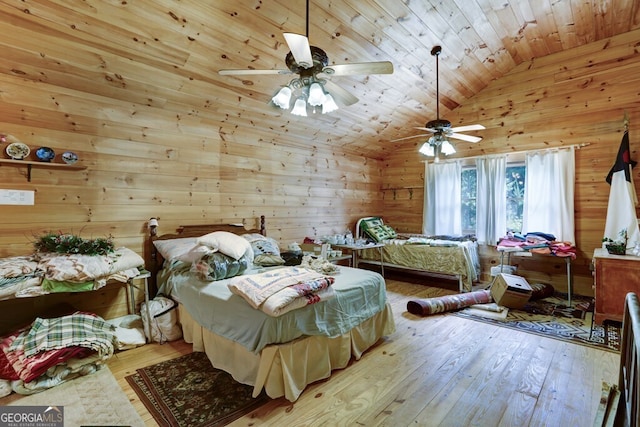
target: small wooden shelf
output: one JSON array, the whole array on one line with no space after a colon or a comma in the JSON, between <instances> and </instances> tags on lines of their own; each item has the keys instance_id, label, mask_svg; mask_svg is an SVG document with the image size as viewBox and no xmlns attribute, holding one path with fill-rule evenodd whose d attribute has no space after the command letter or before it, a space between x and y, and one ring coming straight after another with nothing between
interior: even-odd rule
<instances>
[{"instance_id":1,"label":"small wooden shelf","mask_svg":"<svg viewBox=\"0 0 640 427\"><path fill-rule=\"evenodd\" d=\"M72 165L61 163L57 163L37 161L25 160L4 159L0 159L0 164L6 164L16 166L27 166L27 179L29 183L31 180L31 173L32 167L43 168L53 168L71 170L82 170L86 169L86 166Z\"/></svg>"}]
</instances>

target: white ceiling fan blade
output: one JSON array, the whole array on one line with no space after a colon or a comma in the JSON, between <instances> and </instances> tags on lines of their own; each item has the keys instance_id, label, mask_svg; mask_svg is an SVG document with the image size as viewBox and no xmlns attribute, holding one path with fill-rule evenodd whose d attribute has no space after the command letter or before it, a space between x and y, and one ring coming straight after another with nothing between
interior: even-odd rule
<instances>
[{"instance_id":1,"label":"white ceiling fan blade","mask_svg":"<svg viewBox=\"0 0 640 427\"><path fill-rule=\"evenodd\" d=\"M325 66L322 72L328 75L342 76L351 75L385 74L392 74L394 70L392 62L387 61L383 61L379 62L371 62L347 64L340 64Z\"/></svg>"},{"instance_id":2,"label":"white ceiling fan blade","mask_svg":"<svg viewBox=\"0 0 640 427\"><path fill-rule=\"evenodd\" d=\"M465 141L467 142L476 143L482 140L482 138L480 137L463 134L457 133L447 133L447 137L453 138Z\"/></svg>"},{"instance_id":3,"label":"white ceiling fan blade","mask_svg":"<svg viewBox=\"0 0 640 427\"><path fill-rule=\"evenodd\" d=\"M414 129L420 130L424 130L433 133L438 132L438 130L433 128L419 127L414 127Z\"/></svg>"},{"instance_id":4,"label":"white ceiling fan blade","mask_svg":"<svg viewBox=\"0 0 640 427\"><path fill-rule=\"evenodd\" d=\"M431 135L429 134L418 134L420 135L416 135L405 137L392 140L389 142L396 142L411 139L421 137L427 137Z\"/></svg>"},{"instance_id":5,"label":"white ceiling fan blade","mask_svg":"<svg viewBox=\"0 0 640 427\"><path fill-rule=\"evenodd\" d=\"M487 129L482 125L478 124L473 124L475 125L468 125L456 127L451 128L450 131L455 132L464 132L471 131Z\"/></svg>"},{"instance_id":6,"label":"white ceiling fan blade","mask_svg":"<svg viewBox=\"0 0 640 427\"><path fill-rule=\"evenodd\" d=\"M293 73L289 70L279 69L273 70L266 70L244 69L225 69L217 71L221 75L272 75L276 74L278 75L289 74Z\"/></svg>"},{"instance_id":7,"label":"white ceiling fan blade","mask_svg":"<svg viewBox=\"0 0 640 427\"><path fill-rule=\"evenodd\" d=\"M335 100L346 106L349 106L358 102L358 98L356 97L346 90L330 81L326 81L324 84L326 90L333 96Z\"/></svg>"},{"instance_id":8,"label":"white ceiling fan blade","mask_svg":"<svg viewBox=\"0 0 640 427\"><path fill-rule=\"evenodd\" d=\"M313 65L313 61L309 42L306 36L293 33L283 33L284 37L295 60L298 65L304 68L311 68Z\"/></svg>"}]
</instances>

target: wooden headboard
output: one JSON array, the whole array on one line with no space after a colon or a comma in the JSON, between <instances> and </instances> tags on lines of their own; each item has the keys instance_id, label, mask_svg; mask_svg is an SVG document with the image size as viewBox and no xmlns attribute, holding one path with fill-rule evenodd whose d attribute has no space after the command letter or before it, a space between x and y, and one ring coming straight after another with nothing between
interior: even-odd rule
<instances>
[{"instance_id":1,"label":"wooden headboard","mask_svg":"<svg viewBox=\"0 0 640 427\"><path fill-rule=\"evenodd\" d=\"M148 259L146 259L146 268L150 271L151 275L149 279L151 287L151 294L154 296L157 290L156 275L161 268L164 260L161 255L157 250L153 242L157 240L162 240L192 237L199 237L215 231L225 231L240 235L242 234L257 233L266 236L265 215L259 216L259 228L247 229L244 224L207 224L185 225L179 226L175 232L161 235L157 235L157 227L150 227L149 241L148 246Z\"/></svg>"}]
</instances>

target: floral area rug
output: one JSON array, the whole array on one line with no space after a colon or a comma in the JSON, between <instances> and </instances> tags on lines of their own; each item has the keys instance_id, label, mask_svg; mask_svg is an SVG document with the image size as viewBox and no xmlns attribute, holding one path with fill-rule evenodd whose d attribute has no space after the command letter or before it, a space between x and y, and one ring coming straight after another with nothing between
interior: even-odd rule
<instances>
[{"instance_id":1,"label":"floral area rug","mask_svg":"<svg viewBox=\"0 0 640 427\"><path fill-rule=\"evenodd\" d=\"M572 307L567 306L567 295L556 292L553 296L529 302L521 309L509 309L505 319L500 319L483 316L480 310L462 310L451 314L519 330L615 352L620 352L620 334L621 324L617 322L605 321L602 325L592 324L593 312L593 298L576 295L572 296Z\"/></svg>"},{"instance_id":2,"label":"floral area rug","mask_svg":"<svg viewBox=\"0 0 640 427\"><path fill-rule=\"evenodd\" d=\"M223 371L214 368L204 353L195 352L173 359L140 369L126 379L160 426L183 427L209 427L226 425L257 408L270 400L265 394L252 399L253 387L236 382L230 375Z\"/></svg>"}]
</instances>

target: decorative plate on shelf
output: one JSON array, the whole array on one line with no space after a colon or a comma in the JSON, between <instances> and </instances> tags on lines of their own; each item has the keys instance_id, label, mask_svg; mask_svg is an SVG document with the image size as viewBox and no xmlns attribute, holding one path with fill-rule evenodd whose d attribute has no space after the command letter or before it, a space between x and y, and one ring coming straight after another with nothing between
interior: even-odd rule
<instances>
[{"instance_id":1,"label":"decorative plate on shelf","mask_svg":"<svg viewBox=\"0 0 640 427\"><path fill-rule=\"evenodd\" d=\"M70 165L75 163L78 161L78 157L76 153L69 151L63 153L61 157L62 159L65 163Z\"/></svg>"},{"instance_id":2,"label":"decorative plate on shelf","mask_svg":"<svg viewBox=\"0 0 640 427\"><path fill-rule=\"evenodd\" d=\"M22 160L26 158L30 153L30 148L26 144L19 142L15 142L10 144L6 148L6 152L9 157L15 160Z\"/></svg>"},{"instance_id":3,"label":"decorative plate on shelf","mask_svg":"<svg viewBox=\"0 0 640 427\"><path fill-rule=\"evenodd\" d=\"M45 162L49 162L55 158L55 151L48 147L41 147L36 150L36 157L41 161Z\"/></svg>"}]
</instances>

